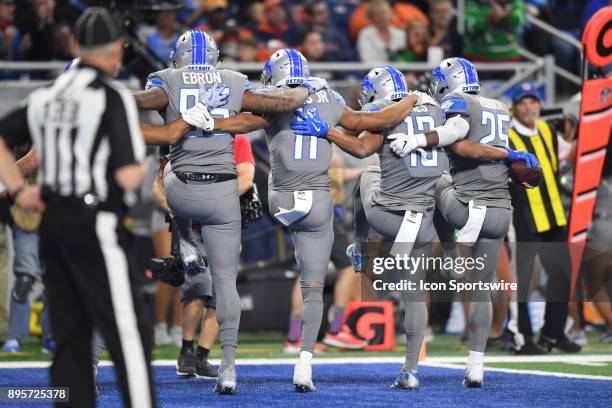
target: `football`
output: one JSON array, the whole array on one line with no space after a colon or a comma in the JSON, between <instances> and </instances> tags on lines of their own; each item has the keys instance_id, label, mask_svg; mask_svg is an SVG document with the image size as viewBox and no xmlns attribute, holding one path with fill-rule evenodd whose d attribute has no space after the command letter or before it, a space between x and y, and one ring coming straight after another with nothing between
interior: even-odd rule
<instances>
[{"instance_id":1,"label":"football","mask_svg":"<svg viewBox=\"0 0 612 408\"><path fill-rule=\"evenodd\" d=\"M529 189L537 187L541 182L543 177L542 173L542 169L539 167L528 167L524 160L518 160L511 163L510 166L509 171L511 179L518 184L522 185L524 187Z\"/></svg>"}]
</instances>

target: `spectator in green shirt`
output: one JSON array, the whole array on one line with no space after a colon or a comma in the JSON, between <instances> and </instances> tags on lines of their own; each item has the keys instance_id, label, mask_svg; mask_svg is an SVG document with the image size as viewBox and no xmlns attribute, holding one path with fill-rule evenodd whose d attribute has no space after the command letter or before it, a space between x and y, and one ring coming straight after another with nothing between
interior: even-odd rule
<instances>
[{"instance_id":1,"label":"spectator in green shirt","mask_svg":"<svg viewBox=\"0 0 612 408\"><path fill-rule=\"evenodd\" d=\"M465 11L465 40L463 53L465 57L473 61L488 62L504 62L520 60L518 46L521 29L526 20L523 0L467 0Z\"/></svg>"}]
</instances>

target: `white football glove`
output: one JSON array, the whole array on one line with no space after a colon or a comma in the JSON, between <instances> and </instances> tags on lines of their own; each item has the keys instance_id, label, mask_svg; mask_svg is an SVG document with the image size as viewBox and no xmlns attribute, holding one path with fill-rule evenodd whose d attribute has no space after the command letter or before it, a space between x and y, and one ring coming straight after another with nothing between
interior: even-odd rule
<instances>
[{"instance_id":1,"label":"white football glove","mask_svg":"<svg viewBox=\"0 0 612 408\"><path fill-rule=\"evenodd\" d=\"M390 145L391 150L400 157L404 157L414 150L421 147L425 147L427 144L426 139L424 134L410 135L405 134L401 133L395 133L388 136L387 139L393 140Z\"/></svg>"},{"instance_id":2,"label":"white football glove","mask_svg":"<svg viewBox=\"0 0 612 408\"><path fill-rule=\"evenodd\" d=\"M438 104L436 100L428 94L427 93L415 90L413 90L409 92L409 96L411 94L417 95L419 98L415 106L424 105L432 105L437 106Z\"/></svg>"},{"instance_id":3,"label":"white football glove","mask_svg":"<svg viewBox=\"0 0 612 408\"><path fill-rule=\"evenodd\" d=\"M214 120L210 114L206 105L199 101L198 103L184 112L182 115L183 120L191 125L201 129L207 132L211 132L214 128Z\"/></svg>"}]
</instances>

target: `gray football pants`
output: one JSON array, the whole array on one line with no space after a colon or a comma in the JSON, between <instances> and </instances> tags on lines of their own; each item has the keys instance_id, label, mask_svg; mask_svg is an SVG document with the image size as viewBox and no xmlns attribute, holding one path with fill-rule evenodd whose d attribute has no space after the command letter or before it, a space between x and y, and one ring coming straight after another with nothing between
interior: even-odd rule
<instances>
[{"instance_id":1,"label":"gray football pants","mask_svg":"<svg viewBox=\"0 0 612 408\"><path fill-rule=\"evenodd\" d=\"M487 207L485 218L477 240L472 248L471 256L475 259L482 258L484 266L482 269L474 268L467 272L467 282L471 283L484 282L492 282L495 275L496 267L504 237L507 233L511 222L512 212L509 208L493 207ZM436 206L435 227L441 241L450 242L454 240L454 230L462 228L467 223L469 212L468 205L462 202L457 198L450 176L446 175L439 179L436 191ZM468 322L470 330L470 350L484 353L492 322L491 290L474 290L470 293L470 305L468 317Z\"/></svg>"},{"instance_id":2,"label":"gray football pants","mask_svg":"<svg viewBox=\"0 0 612 408\"><path fill-rule=\"evenodd\" d=\"M376 192L380 187L380 170L375 167L370 167L362 174L359 186L359 193L355 201L355 227L358 240L364 243L367 239L368 231L370 227L382 238L383 242L394 242L402 224L405 210L390 210L375 204L373 199ZM427 309L424 299L424 292L419 290L403 290L401 294L405 309L404 324L406 339L406 360L402 371L416 370L418 365L418 359L426 329L428 316ZM409 255L413 257L421 257L425 259L431 255L432 243L434 237L433 216L433 211L423 212L423 218L415 242ZM418 283L426 280L427 268L420 267L412 274L406 270L398 270L400 279L412 281Z\"/></svg>"},{"instance_id":3,"label":"gray football pants","mask_svg":"<svg viewBox=\"0 0 612 408\"><path fill-rule=\"evenodd\" d=\"M313 353L323 314L323 286L330 259L334 237L333 224L333 209L329 191L315 190L313 194L313 203L309 213L289 226L289 230L295 249L295 255L300 276L303 305L301 316L302 328L301 350ZM293 192L277 191L270 189L269 196L269 207L272 214L279 212L279 207L290 209L294 207Z\"/></svg>"},{"instance_id":4,"label":"gray football pants","mask_svg":"<svg viewBox=\"0 0 612 408\"><path fill-rule=\"evenodd\" d=\"M213 289L216 296L217 318L220 328L220 340L224 361L233 362L237 345L237 340L241 309L239 297L236 286L236 280L238 267L241 232L241 215L239 201L237 180L232 180L210 184L186 184L179 180L173 173L168 173L164 179L166 197L169 206L173 213L185 219L191 219L200 223L203 242L207 252L209 267L212 275Z\"/></svg>"}]
</instances>

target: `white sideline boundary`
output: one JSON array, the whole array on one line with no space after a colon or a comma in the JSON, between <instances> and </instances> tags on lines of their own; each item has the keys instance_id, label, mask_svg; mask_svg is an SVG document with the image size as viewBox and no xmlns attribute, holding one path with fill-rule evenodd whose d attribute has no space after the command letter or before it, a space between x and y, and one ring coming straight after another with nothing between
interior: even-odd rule
<instances>
[{"instance_id":1,"label":"white sideline boundary","mask_svg":"<svg viewBox=\"0 0 612 408\"><path fill-rule=\"evenodd\" d=\"M612 381L612 377L533 370L502 368L486 367L486 363L492 363L553 362L574 364L587 363L605 363L612 362L612 355L545 355L543 356L495 356L485 357L485 370L489 371L546 376ZM374 363L383 364L400 364L404 363L404 357L351 357L340 357L318 358L313 360L313 365L338 364L370 364ZM450 357L428 357L420 364L425 366L463 370L466 357L454 356ZM239 365L294 365L298 356L291 358L272 359L266 358L236 359ZM31 361L29 362L0 362L0 368L7 369L32 368L48 368L51 362ZM153 366L176 366L176 360L153 360ZM111 361L102 361L100 366L113 366ZM220 360L211 360L211 364L218 364Z\"/></svg>"}]
</instances>

